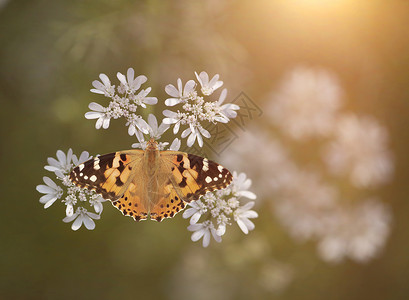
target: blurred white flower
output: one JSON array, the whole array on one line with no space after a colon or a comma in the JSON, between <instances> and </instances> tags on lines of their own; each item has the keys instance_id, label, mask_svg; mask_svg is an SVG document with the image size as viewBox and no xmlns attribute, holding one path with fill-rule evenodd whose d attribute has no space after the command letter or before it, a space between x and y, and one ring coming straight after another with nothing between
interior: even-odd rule
<instances>
[{"instance_id":1,"label":"blurred white flower","mask_svg":"<svg viewBox=\"0 0 409 300\"><path fill-rule=\"evenodd\" d=\"M319 236L327 229L327 221L335 207L338 199L337 190L332 186L324 183L318 174L310 171L300 170L295 166L291 166L286 172L281 181L274 200L272 209L278 219L287 229L293 238L303 241Z\"/></svg>"},{"instance_id":2,"label":"blurred white flower","mask_svg":"<svg viewBox=\"0 0 409 300\"><path fill-rule=\"evenodd\" d=\"M209 77L207 73L203 71L198 75L195 71L195 73L196 77L199 82L201 86L201 90L204 96L205 95L210 95L217 89L223 85L223 81L219 81L219 74L216 74L209 82Z\"/></svg>"},{"instance_id":3,"label":"blurred white flower","mask_svg":"<svg viewBox=\"0 0 409 300\"><path fill-rule=\"evenodd\" d=\"M220 162L225 165L235 166L235 168L244 172L253 180L253 187L260 199L268 199L272 197L272 193L277 189L284 176L286 176L289 163L289 159L286 150L276 137L271 135L261 127L248 126L245 132L242 132L237 140L233 141L228 150L221 153ZM255 145L262 145L257 148L255 153Z\"/></svg>"},{"instance_id":4,"label":"blurred white flower","mask_svg":"<svg viewBox=\"0 0 409 300\"><path fill-rule=\"evenodd\" d=\"M48 177L44 176L43 180L46 185L37 185L36 188L37 191L44 194L40 199L40 203L44 204L44 208L48 208L49 207L58 199L60 199L63 194L63 189L56 184L53 180Z\"/></svg>"},{"instance_id":5,"label":"blurred white flower","mask_svg":"<svg viewBox=\"0 0 409 300\"><path fill-rule=\"evenodd\" d=\"M358 117L354 115L346 115L339 118L339 120L335 125L335 136L334 140L330 142L324 152L324 159L329 169L333 174L340 175L346 174L354 185L358 187L364 187L375 186L386 182L391 178L393 170L393 160L387 146L388 135L386 130L377 123L373 118L365 117Z\"/></svg>"},{"instance_id":6,"label":"blurred white flower","mask_svg":"<svg viewBox=\"0 0 409 300\"><path fill-rule=\"evenodd\" d=\"M274 293L278 293L282 291L289 286L294 279L295 275L294 269L290 265L277 261L273 259L264 263L263 262L261 269L259 282L262 287L267 291Z\"/></svg>"},{"instance_id":7,"label":"blurred white flower","mask_svg":"<svg viewBox=\"0 0 409 300\"><path fill-rule=\"evenodd\" d=\"M100 215L98 214L93 213L89 212L84 208L82 207L78 207L76 211L73 215L65 217L62 222L68 223L74 221L71 227L74 231L78 230L82 225L83 223L87 229L92 231L95 227L95 223L93 219L97 220L100 219Z\"/></svg>"},{"instance_id":8,"label":"blurred white flower","mask_svg":"<svg viewBox=\"0 0 409 300\"><path fill-rule=\"evenodd\" d=\"M318 249L320 254L323 259L329 262L339 262L348 257L358 262L367 262L379 253L382 249L389 234L391 221L392 217L389 208L380 202L371 199L358 203L349 208L340 208L332 215L326 229L325 233L321 239Z\"/></svg>"},{"instance_id":9,"label":"blurred white flower","mask_svg":"<svg viewBox=\"0 0 409 300\"><path fill-rule=\"evenodd\" d=\"M323 70L300 67L295 69L287 75L278 91L274 93L272 98L266 110L266 113L270 121L291 137L298 140L316 136L326 136L331 132L335 120L334 117L341 103L340 95L341 91L336 78L331 74Z\"/></svg>"}]
</instances>

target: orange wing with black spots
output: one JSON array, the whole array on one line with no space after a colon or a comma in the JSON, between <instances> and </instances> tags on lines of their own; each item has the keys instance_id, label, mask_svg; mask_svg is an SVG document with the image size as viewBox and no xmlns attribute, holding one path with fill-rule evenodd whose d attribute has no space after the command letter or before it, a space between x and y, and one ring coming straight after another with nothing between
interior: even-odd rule
<instances>
[{"instance_id":1,"label":"orange wing with black spots","mask_svg":"<svg viewBox=\"0 0 409 300\"><path fill-rule=\"evenodd\" d=\"M172 217L186 206L186 203L196 200L208 192L227 187L232 182L232 175L227 169L220 165L203 157L176 151L161 151L161 170L160 174L165 174L166 182L160 189L162 196L155 206L151 209L151 219L160 221L164 218L168 218Z\"/></svg>"},{"instance_id":2,"label":"orange wing with black spots","mask_svg":"<svg viewBox=\"0 0 409 300\"><path fill-rule=\"evenodd\" d=\"M146 197L144 182L143 178L138 178L137 174L143 174L142 169L143 150L130 150L111 153L96 157L74 168L70 174L71 181L81 188L85 188L93 190L102 195L103 198L108 200L125 215L130 216L139 221L147 218L148 212L147 206L145 201Z\"/></svg>"}]
</instances>

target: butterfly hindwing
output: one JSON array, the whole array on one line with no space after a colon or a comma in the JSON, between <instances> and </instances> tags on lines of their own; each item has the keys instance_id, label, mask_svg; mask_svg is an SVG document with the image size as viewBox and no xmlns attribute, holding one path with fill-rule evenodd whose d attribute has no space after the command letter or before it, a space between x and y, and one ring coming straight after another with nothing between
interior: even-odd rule
<instances>
[{"instance_id":1,"label":"butterfly hindwing","mask_svg":"<svg viewBox=\"0 0 409 300\"><path fill-rule=\"evenodd\" d=\"M162 189L162 195L159 199L158 203L152 207L150 212L150 216L152 220L161 221L165 218L169 218L174 217L177 213L185 208L186 202L177 194L176 190L169 179Z\"/></svg>"},{"instance_id":2,"label":"butterfly hindwing","mask_svg":"<svg viewBox=\"0 0 409 300\"><path fill-rule=\"evenodd\" d=\"M148 216L148 211L147 206L144 200L143 187L139 185L137 185L133 182L131 182L128 187L124 194L117 200L111 202L117 209L121 211L123 215L132 217L136 221L146 220Z\"/></svg>"}]
</instances>

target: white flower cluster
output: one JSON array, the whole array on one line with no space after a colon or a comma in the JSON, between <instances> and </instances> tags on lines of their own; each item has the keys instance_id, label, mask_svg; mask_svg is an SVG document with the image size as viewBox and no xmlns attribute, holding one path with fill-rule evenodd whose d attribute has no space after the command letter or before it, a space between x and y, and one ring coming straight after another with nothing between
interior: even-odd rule
<instances>
[{"instance_id":1,"label":"white flower cluster","mask_svg":"<svg viewBox=\"0 0 409 300\"><path fill-rule=\"evenodd\" d=\"M380 126L375 119L368 117L364 117L360 118L352 114L350 115L341 116L335 126L334 133L335 137L334 140L330 141L324 152L324 159L330 171L336 175L345 175L349 176L351 183L358 187L365 187L376 186L385 183L391 178L393 170L393 162L392 155L387 147L388 137L386 129Z\"/></svg>"},{"instance_id":2,"label":"white flower cluster","mask_svg":"<svg viewBox=\"0 0 409 300\"><path fill-rule=\"evenodd\" d=\"M325 226L327 227L320 238L318 250L323 259L330 262L339 262L348 257L356 261L362 262L366 262L372 259L381 251L390 232L392 217L389 207L377 200L370 198L349 207L339 208L332 213L327 219Z\"/></svg>"},{"instance_id":3,"label":"white flower cluster","mask_svg":"<svg viewBox=\"0 0 409 300\"><path fill-rule=\"evenodd\" d=\"M235 118L240 107L234 104L223 104L227 96L227 88L222 91L217 101L205 101L204 97L210 96L216 90L224 84L219 79L218 73L210 81L207 72L201 72L199 75L195 73L198 81L201 86L202 96L199 96L196 90L197 83L193 80L189 80L184 87L180 78L177 81L177 88L170 84L165 87L166 93L172 97L165 100L166 106L174 106L178 104L182 104L182 109L175 112L168 110L162 111L165 117L162 129L166 130L169 126L174 125L173 130L174 134L178 133L181 125L189 126L181 133L181 138L187 138L187 144L190 148L197 141L201 148L203 145L203 137L210 138L210 133L203 127L202 122L216 124L217 122L228 123L230 118ZM108 129L111 119L125 118L129 135L136 135L139 141L143 134L148 134L148 125L137 111L138 107L146 108L146 104L153 105L157 104L158 100L156 97L147 97L152 88L143 89L138 92L142 84L147 81L147 77L143 75L136 76L133 69L129 68L126 76L118 72L117 77L121 84L116 89L106 74L99 75L101 81L95 80L92 84L94 87L91 92L104 95L111 99L110 104L106 107L94 102L89 104L90 111L85 114L86 119L97 119L96 126L97 129L101 128Z\"/></svg>"},{"instance_id":4,"label":"white flower cluster","mask_svg":"<svg viewBox=\"0 0 409 300\"><path fill-rule=\"evenodd\" d=\"M66 217L62 220L67 223L73 221L71 228L77 230L84 224L87 229L93 230L95 227L94 219L99 219L103 209L102 202L107 201L93 191L82 189L76 186L70 181L69 177L72 167L82 163L91 158L86 151L82 152L79 158L73 153L72 149L69 149L66 155L62 150L57 150L57 159L50 157L47 160L49 165L45 166L46 170L53 172L56 178L60 183L58 186L50 177L43 177L45 185L37 185L36 190L44 195L40 199L40 203L44 204L44 208L48 208L57 200L61 199L66 206ZM89 211L84 207L85 203L93 207L95 213Z\"/></svg>"},{"instance_id":5,"label":"white flower cluster","mask_svg":"<svg viewBox=\"0 0 409 300\"><path fill-rule=\"evenodd\" d=\"M126 78L123 74L118 72L117 77L120 82L120 84L116 90L114 85L112 85L110 80L106 74L100 74L101 81L96 80L91 83L95 87L90 91L94 93L102 94L111 99L110 104L106 107L94 102L90 103L89 107L92 111L86 113L85 116L88 119L97 119L96 126L97 129L102 128L106 129L109 127L111 118L116 119L123 117L127 120L128 131L129 135L133 135L138 132L147 133L147 124L136 112L139 106L146 108L146 104L153 105L158 101L156 97L147 97L152 88L143 89L137 92L140 89L141 85L147 81L147 77L143 75L140 75L134 78L134 70L129 67Z\"/></svg>"},{"instance_id":6,"label":"white flower cluster","mask_svg":"<svg viewBox=\"0 0 409 300\"><path fill-rule=\"evenodd\" d=\"M232 221L236 222L242 231L246 234L255 228L254 223L250 219L259 217L257 213L251 209L255 203L253 200L243 205L240 200L244 197L251 199L256 199L256 195L248 190L251 185L251 180L243 173L238 174L233 171L233 181L231 185L223 190L218 190L214 192L209 192L196 201L189 203L190 208L186 209L182 216L185 218L190 218L190 225L187 230L194 232L191 237L192 241L197 241L203 237L203 247L208 247L212 235L216 242L221 242L222 238L226 231L226 226L231 224ZM203 216L205 220L200 223L198 221Z\"/></svg>"},{"instance_id":7,"label":"white flower cluster","mask_svg":"<svg viewBox=\"0 0 409 300\"><path fill-rule=\"evenodd\" d=\"M221 92L218 101L205 102L204 96L209 96L217 89L222 86L223 82L218 80L220 75L216 74L210 81L207 72L202 72L199 74L195 73L198 80L201 86L201 91L203 96L199 96L196 89L197 83L193 80L189 80L184 87L180 78L177 81L177 88L171 84L167 85L165 89L166 93L172 97L165 100L165 104L168 106L182 105L182 110L173 111L164 109L163 113L165 117L164 123L175 126L173 128L174 134L178 133L181 125L185 125L190 126L182 132L181 137L184 138L188 137L187 144L190 147L197 141L201 148L203 145L203 137L210 138L210 134L203 126L201 122L206 122L216 124L217 122L228 123L230 118L236 118L239 106L234 104L223 104L227 95L227 90L225 89Z\"/></svg>"},{"instance_id":8,"label":"white flower cluster","mask_svg":"<svg viewBox=\"0 0 409 300\"><path fill-rule=\"evenodd\" d=\"M321 137L326 136L331 133L336 118L336 114L341 104L341 90L334 75L322 69L315 70L303 67L298 67L288 74L282 83L278 91L273 93L272 101L268 104L267 113L269 120L274 125L279 127L284 133L297 140L305 140L306 138L318 136Z\"/></svg>"}]
</instances>

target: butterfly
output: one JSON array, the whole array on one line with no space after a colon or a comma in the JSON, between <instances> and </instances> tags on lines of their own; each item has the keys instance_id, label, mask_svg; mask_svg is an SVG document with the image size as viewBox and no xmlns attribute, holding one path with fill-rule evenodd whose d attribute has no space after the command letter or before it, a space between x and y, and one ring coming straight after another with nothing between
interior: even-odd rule
<instances>
[{"instance_id":1,"label":"butterfly","mask_svg":"<svg viewBox=\"0 0 409 300\"><path fill-rule=\"evenodd\" d=\"M104 198L110 200L115 207L121 211L123 215L132 217L137 221L144 220L149 217L153 220L161 221L165 218L170 218L185 208L186 204L211 191L225 188L232 182L232 175L229 170L214 162L202 157L178 151L159 151L157 142L153 138L148 142L145 150L136 149L116 152L98 156L83 163L74 168L70 174L70 180L79 187L94 190Z\"/></svg>"}]
</instances>

